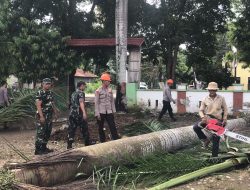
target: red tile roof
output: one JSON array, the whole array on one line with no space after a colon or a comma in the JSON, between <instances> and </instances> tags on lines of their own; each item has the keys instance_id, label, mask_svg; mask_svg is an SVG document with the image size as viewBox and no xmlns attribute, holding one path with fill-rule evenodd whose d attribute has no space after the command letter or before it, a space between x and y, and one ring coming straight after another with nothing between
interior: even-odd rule
<instances>
[{"instance_id":1,"label":"red tile roof","mask_svg":"<svg viewBox=\"0 0 250 190\"><path fill-rule=\"evenodd\" d=\"M73 76L78 77L92 78L96 78L99 77L94 74L88 71L84 71L81 69L76 69L75 75Z\"/></svg>"},{"instance_id":2,"label":"red tile roof","mask_svg":"<svg viewBox=\"0 0 250 190\"><path fill-rule=\"evenodd\" d=\"M72 47L90 47L114 46L116 45L116 41L115 38L105 38L101 39L71 39L67 40L67 44ZM144 38L128 38L127 42L128 46L139 46L139 47L143 44L144 40Z\"/></svg>"}]
</instances>

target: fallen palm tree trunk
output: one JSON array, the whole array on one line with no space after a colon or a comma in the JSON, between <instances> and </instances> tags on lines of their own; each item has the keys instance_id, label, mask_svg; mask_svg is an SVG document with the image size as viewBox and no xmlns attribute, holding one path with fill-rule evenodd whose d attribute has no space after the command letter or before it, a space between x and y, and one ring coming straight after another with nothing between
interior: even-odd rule
<instances>
[{"instance_id":1,"label":"fallen palm tree trunk","mask_svg":"<svg viewBox=\"0 0 250 190\"><path fill-rule=\"evenodd\" d=\"M166 130L152 133L118 140L91 146L66 151L45 156L22 165L19 169L15 170L15 176L20 182L43 186L51 186L73 180L77 173L83 173L87 175L91 175L94 167L105 167L105 166L123 163L131 157L137 158L160 152L167 152L179 149L198 141L197 135L193 132L192 126ZM236 119L228 122L227 126L230 130L236 127L246 127L248 122L244 119Z\"/></svg>"},{"instance_id":2,"label":"fallen palm tree trunk","mask_svg":"<svg viewBox=\"0 0 250 190\"><path fill-rule=\"evenodd\" d=\"M151 188L148 190L164 190L174 186L179 185L188 181L211 174L212 173L224 170L241 164L246 164L250 162L248 162L248 158L246 155L245 157L233 158L225 161L225 162L218 164L213 165L193 172L176 178L170 180L164 183Z\"/></svg>"},{"instance_id":3,"label":"fallen palm tree trunk","mask_svg":"<svg viewBox=\"0 0 250 190\"><path fill-rule=\"evenodd\" d=\"M28 184L19 183L14 185L14 188L18 190L96 190L97 188L95 184L94 184L92 180L86 180L82 181L77 181L69 184L57 186L55 187L40 187Z\"/></svg>"}]
</instances>

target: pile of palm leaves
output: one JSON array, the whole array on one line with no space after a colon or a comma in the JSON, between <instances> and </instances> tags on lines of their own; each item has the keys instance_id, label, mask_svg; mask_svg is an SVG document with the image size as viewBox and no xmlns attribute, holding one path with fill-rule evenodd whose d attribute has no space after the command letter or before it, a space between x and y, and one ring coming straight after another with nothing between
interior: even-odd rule
<instances>
[{"instance_id":1,"label":"pile of palm leaves","mask_svg":"<svg viewBox=\"0 0 250 190\"><path fill-rule=\"evenodd\" d=\"M16 92L10 92L9 97L10 95L11 101L12 99L10 106L4 108L0 110L0 123L11 122L19 121L20 120L26 118L34 118L36 110L35 101L35 95L37 92L37 90L26 89ZM66 98L65 89L60 88L53 90L56 106L59 110L64 111L66 110L68 106L67 107Z\"/></svg>"},{"instance_id":2,"label":"pile of palm leaves","mask_svg":"<svg viewBox=\"0 0 250 190\"><path fill-rule=\"evenodd\" d=\"M10 105L9 107L6 107L0 110L0 123L17 121L23 118L30 117L34 116L35 110L34 100L35 96L35 92L36 91L27 89L17 92L12 92L10 93L10 97L13 101Z\"/></svg>"}]
</instances>

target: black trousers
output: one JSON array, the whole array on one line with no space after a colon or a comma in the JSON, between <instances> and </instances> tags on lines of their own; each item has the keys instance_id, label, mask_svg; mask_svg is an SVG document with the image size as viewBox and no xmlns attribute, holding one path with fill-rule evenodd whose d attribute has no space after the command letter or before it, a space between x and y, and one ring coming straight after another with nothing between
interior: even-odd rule
<instances>
[{"instance_id":1,"label":"black trousers","mask_svg":"<svg viewBox=\"0 0 250 190\"><path fill-rule=\"evenodd\" d=\"M173 112L170 102L163 100L163 107L158 118L160 120L162 117L166 112L167 111L168 111L170 118L174 119L172 118L174 118L173 113Z\"/></svg>"},{"instance_id":2,"label":"black trousers","mask_svg":"<svg viewBox=\"0 0 250 190\"><path fill-rule=\"evenodd\" d=\"M74 138L77 127L80 127L81 132L84 139L85 145L86 146L90 145L90 140L88 128L88 124L87 121L86 121L81 117L75 117L70 115L69 118L68 136L68 143L70 143L74 142Z\"/></svg>"},{"instance_id":3,"label":"black trousers","mask_svg":"<svg viewBox=\"0 0 250 190\"><path fill-rule=\"evenodd\" d=\"M219 152L219 149L220 137L214 134L213 133L212 140L213 145L212 148L212 155L213 157L217 157ZM198 122L194 124L193 129L194 131L197 135L200 140L206 140L207 138L207 136L203 133L202 128L201 129L198 125L199 122Z\"/></svg>"},{"instance_id":4,"label":"black trousers","mask_svg":"<svg viewBox=\"0 0 250 190\"><path fill-rule=\"evenodd\" d=\"M101 120L97 120L98 126L99 135L100 139L100 142L105 142L106 139L104 130L103 129L104 125L104 121L106 120L109 126L110 132L111 132L112 140L114 140L119 139L119 138L116 127L114 120L114 116L111 112L111 114L100 114Z\"/></svg>"}]
</instances>

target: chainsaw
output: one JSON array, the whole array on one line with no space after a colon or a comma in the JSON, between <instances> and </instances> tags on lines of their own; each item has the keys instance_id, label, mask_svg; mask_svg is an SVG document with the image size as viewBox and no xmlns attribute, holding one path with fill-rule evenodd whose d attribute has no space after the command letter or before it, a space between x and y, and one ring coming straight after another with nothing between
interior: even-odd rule
<instances>
[{"instance_id":1,"label":"chainsaw","mask_svg":"<svg viewBox=\"0 0 250 190\"><path fill-rule=\"evenodd\" d=\"M238 149L234 147L230 147L229 144L227 136L228 137L247 143L250 144L250 138L246 136L233 132L232 132L225 128L221 122L216 119L208 119L208 121L205 127L203 127L201 121L198 125L202 128L206 130L206 131L216 135L220 137L227 142L226 143L227 148L236 151L238 151Z\"/></svg>"}]
</instances>

